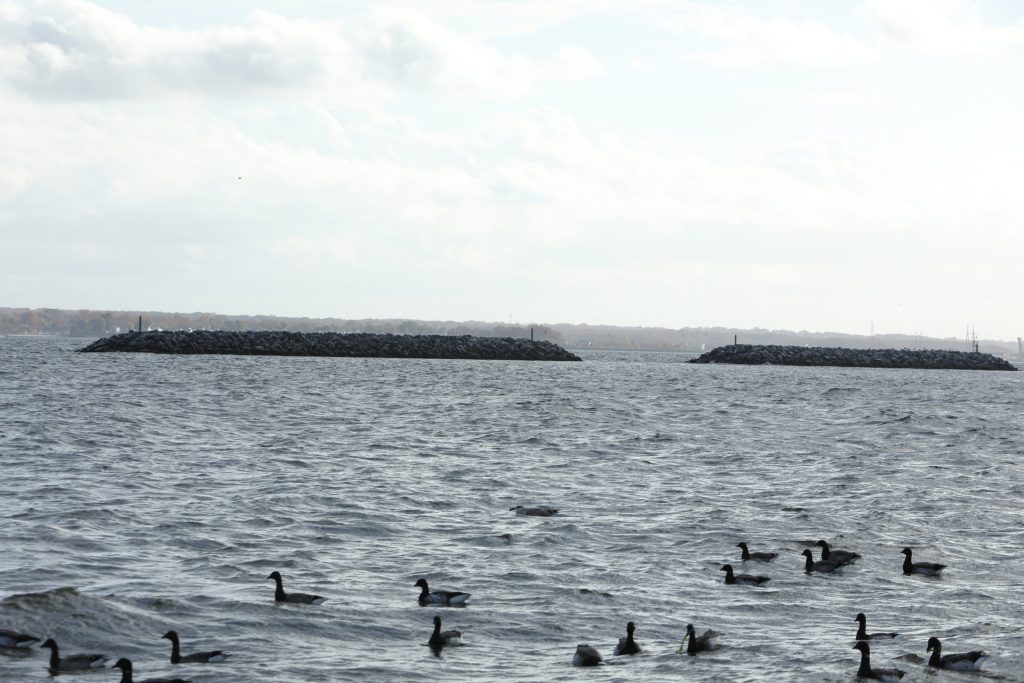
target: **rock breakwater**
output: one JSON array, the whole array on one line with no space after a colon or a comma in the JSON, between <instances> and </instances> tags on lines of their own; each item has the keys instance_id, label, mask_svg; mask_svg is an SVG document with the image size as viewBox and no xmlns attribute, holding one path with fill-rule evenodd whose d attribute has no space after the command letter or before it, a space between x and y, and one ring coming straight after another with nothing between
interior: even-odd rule
<instances>
[{"instance_id":1,"label":"rock breakwater","mask_svg":"<svg viewBox=\"0 0 1024 683\"><path fill-rule=\"evenodd\" d=\"M1012 364L991 354L942 350L880 349L864 349L739 344L718 347L688 362L693 363L767 364L780 365L932 369L998 370L1011 371L1018 370Z\"/></svg>"},{"instance_id":2,"label":"rock breakwater","mask_svg":"<svg viewBox=\"0 0 1024 683\"><path fill-rule=\"evenodd\" d=\"M430 335L406 335L355 333L308 333L277 331L242 332L220 331L157 331L123 333L100 339L79 350L83 352L142 352L166 354L202 354L413 358L560 361L581 361L578 356L551 342L512 338Z\"/></svg>"}]
</instances>

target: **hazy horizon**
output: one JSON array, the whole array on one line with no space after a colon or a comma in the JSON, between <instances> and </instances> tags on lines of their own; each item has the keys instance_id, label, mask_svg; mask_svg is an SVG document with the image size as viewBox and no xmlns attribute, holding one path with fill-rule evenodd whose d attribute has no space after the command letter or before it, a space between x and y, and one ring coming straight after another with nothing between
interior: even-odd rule
<instances>
[{"instance_id":1,"label":"hazy horizon","mask_svg":"<svg viewBox=\"0 0 1024 683\"><path fill-rule=\"evenodd\" d=\"M627 7L605 0L460 0L328 3L321 0L132 3L125 0L11 0L0 4L0 194L1 297L34 308L169 311L277 311L283 317L506 321L549 320L628 327L727 327L960 337L972 326L979 338L1013 340L1024 331L1018 304L1024 216L1019 153L1024 147L1024 5L1007 0L689 1L638 0Z\"/></svg>"},{"instance_id":2,"label":"hazy horizon","mask_svg":"<svg viewBox=\"0 0 1024 683\"><path fill-rule=\"evenodd\" d=\"M166 311L131 309L65 309L54 307L32 307L31 310L88 311L103 313L180 316L201 316L222 317L226 319L239 318L264 318L288 320L303 319L313 321L328 321L332 320L386 322L441 323L496 326L509 325L522 327L537 326L548 326L553 328L561 326L579 326L606 327L624 330L651 330L662 329L670 331L703 329L732 330L739 332L767 332L798 335L869 337L873 335L839 330L820 330L803 328L761 327L744 328L728 325L683 325L675 328L657 325L621 325L599 322L577 323L566 321L524 320L491 320L473 319L386 317L373 316L362 318L340 318L336 316L291 316L272 313L227 313L212 311ZM955 340L966 341L970 336L971 330L965 330L959 335L942 336L924 335L915 332L894 330L889 332L876 332L873 336L921 337L938 340ZM983 337L978 335L976 339L997 342L1016 343L1017 338L1004 339L996 337ZM2 305L0 310L22 310L30 307Z\"/></svg>"}]
</instances>

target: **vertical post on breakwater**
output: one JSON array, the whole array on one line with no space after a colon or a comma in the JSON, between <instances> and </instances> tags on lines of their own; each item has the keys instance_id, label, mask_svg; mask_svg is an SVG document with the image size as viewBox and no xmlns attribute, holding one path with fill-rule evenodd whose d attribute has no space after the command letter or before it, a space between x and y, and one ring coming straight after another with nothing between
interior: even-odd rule
<instances>
[{"instance_id":1,"label":"vertical post on breakwater","mask_svg":"<svg viewBox=\"0 0 1024 683\"><path fill-rule=\"evenodd\" d=\"M737 345L737 339L738 335L736 334L734 334L734 340L733 344L734 346Z\"/></svg>"},{"instance_id":2,"label":"vertical post on breakwater","mask_svg":"<svg viewBox=\"0 0 1024 683\"><path fill-rule=\"evenodd\" d=\"M534 327L531 326L530 331L530 340L533 341L534 341Z\"/></svg>"},{"instance_id":3,"label":"vertical post on breakwater","mask_svg":"<svg viewBox=\"0 0 1024 683\"><path fill-rule=\"evenodd\" d=\"M141 335L142 329L142 316L140 315L138 319L138 331Z\"/></svg>"}]
</instances>

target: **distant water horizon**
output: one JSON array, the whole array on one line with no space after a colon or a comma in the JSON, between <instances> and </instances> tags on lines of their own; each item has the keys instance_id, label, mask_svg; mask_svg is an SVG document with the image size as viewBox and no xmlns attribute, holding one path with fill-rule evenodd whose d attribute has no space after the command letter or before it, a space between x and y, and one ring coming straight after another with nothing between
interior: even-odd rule
<instances>
[{"instance_id":1,"label":"distant water horizon","mask_svg":"<svg viewBox=\"0 0 1024 683\"><path fill-rule=\"evenodd\" d=\"M144 330L177 330L192 329L288 331L377 332L404 334L469 334L484 336L535 337L574 348L661 350L700 352L738 340L742 343L865 348L938 348L950 350L972 350L977 342L981 351L1006 357L1024 357L1020 338L988 338L967 326L962 335L927 335L920 331L870 333L828 330L813 331L721 325L672 327L594 323L547 323L539 321L465 321L400 318L350 319L327 317L316 318L273 315L243 315L144 311L0 308L0 333L31 332L55 333L86 338L97 338L136 329L141 315Z\"/></svg>"},{"instance_id":2,"label":"distant water horizon","mask_svg":"<svg viewBox=\"0 0 1024 683\"><path fill-rule=\"evenodd\" d=\"M171 675L203 681L611 681L850 681L857 670L854 615L866 612L869 631L898 631L898 640L871 645L873 666L908 670L905 680L1024 680L1024 586L1019 577L1024 531L1020 373L701 365L685 363L694 353L580 350L584 363L76 353L84 338L5 337L0 340L0 457L0 627L57 639L64 653L97 652L133 660L137 679ZM928 672L925 643L934 634L949 653L981 649L992 655L981 676ZM835 575L804 574L802 552L821 538L864 557ZM47 680L45 650L0 651L0 681ZM233 655L226 663L171 666L164 631L177 629L185 652L222 648ZM472 592L467 608L419 607L414 582L423 576L433 588ZM719 649L693 657L677 654L687 623L722 633ZM286 589L325 595L324 605L276 605L268 573L280 570ZM434 657L426 644L435 614L466 643ZM902 547L912 546L916 560L947 564L941 578L902 575ZM741 571L772 576L766 588L724 585L721 567L726 561ZM579 643L597 647L607 665L590 671L570 666ZM628 658L611 656L629 620L644 653ZM743 567L736 543L780 554L774 563ZM553 518L517 516L508 508L533 503L560 508Z\"/></svg>"}]
</instances>

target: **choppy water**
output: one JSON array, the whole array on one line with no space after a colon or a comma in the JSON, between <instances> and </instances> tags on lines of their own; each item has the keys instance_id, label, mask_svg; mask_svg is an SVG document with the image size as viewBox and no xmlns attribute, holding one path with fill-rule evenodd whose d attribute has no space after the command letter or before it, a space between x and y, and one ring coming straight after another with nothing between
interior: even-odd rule
<instances>
[{"instance_id":1,"label":"choppy water","mask_svg":"<svg viewBox=\"0 0 1024 683\"><path fill-rule=\"evenodd\" d=\"M898 630L903 638L873 647L873 664L907 669L907 681L978 680L978 675L925 671L927 636L938 635L948 652L983 649L992 653L983 679L1024 680L1024 493L1022 409L1024 374L687 365L679 355L588 353L584 363L556 364L495 362L75 354L84 341L0 338L0 626L56 638L66 653L97 651L134 660L137 678L171 673L164 630L178 629L185 650L223 648L235 655L225 664L179 666L174 673L202 681L558 681L562 680L849 681L857 669L854 614L867 612L869 630ZM757 571L774 577L767 589L724 586L720 564L737 559L740 540L783 556ZM821 537L866 556L841 575L804 575L800 551ZM466 609L419 608L413 583L421 576L433 586L474 593ZM44 680L46 657L38 648L28 657L0 651L0 680ZM720 650L693 658L675 654L688 622L723 633ZM446 627L464 630L466 645L435 658L424 645L438 612ZM281 570L286 588L328 596L322 607L275 605L269 571ZM900 573L902 546L913 545L916 559L950 565L941 579L906 577ZM629 659L609 656L628 619L646 653ZM596 645L610 664L595 670L569 666L577 643ZM527 503L554 503L563 511L551 519L516 517L507 508ZM90 680L118 680L108 671L85 676Z\"/></svg>"}]
</instances>

